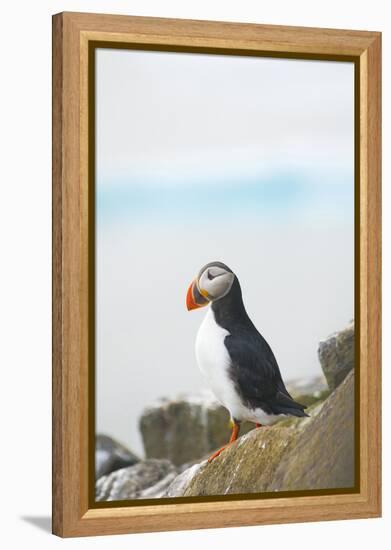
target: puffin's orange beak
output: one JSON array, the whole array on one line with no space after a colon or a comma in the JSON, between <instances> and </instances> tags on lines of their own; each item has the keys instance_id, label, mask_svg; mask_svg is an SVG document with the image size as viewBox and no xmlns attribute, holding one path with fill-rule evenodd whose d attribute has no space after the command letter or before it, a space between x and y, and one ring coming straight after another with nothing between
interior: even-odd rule
<instances>
[{"instance_id":1,"label":"puffin's orange beak","mask_svg":"<svg viewBox=\"0 0 391 550\"><path fill-rule=\"evenodd\" d=\"M200 293L197 287L195 280L193 280L188 289L186 299L186 305L188 311L202 307L208 304L208 300Z\"/></svg>"}]
</instances>

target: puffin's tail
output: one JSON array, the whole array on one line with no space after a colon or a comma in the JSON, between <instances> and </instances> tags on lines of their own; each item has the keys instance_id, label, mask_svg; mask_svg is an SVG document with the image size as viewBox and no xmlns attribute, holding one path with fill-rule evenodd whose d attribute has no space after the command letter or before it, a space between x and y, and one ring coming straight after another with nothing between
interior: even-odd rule
<instances>
[{"instance_id":1,"label":"puffin's tail","mask_svg":"<svg viewBox=\"0 0 391 550\"><path fill-rule=\"evenodd\" d=\"M285 414L294 416L299 417L309 417L309 415L304 411L307 407L295 401L289 394L284 392L278 391L273 402L272 407L274 414Z\"/></svg>"}]
</instances>

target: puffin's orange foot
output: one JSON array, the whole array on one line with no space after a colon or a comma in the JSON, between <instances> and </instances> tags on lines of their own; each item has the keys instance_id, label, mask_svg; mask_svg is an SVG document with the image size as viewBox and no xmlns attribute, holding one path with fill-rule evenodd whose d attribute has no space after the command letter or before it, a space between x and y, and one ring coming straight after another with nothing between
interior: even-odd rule
<instances>
[{"instance_id":1,"label":"puffin's orange foot","mask_svg":"<svg viewBox=\"0 0 391 550\"><path fill-rule=\"evenodd\" d=\"M220 455L222 451L223 451L235 441L236 441L239 433L240 427L240 422L234 420L233 418L232 425L232 433L229 442L218 450L212 455L208 458L208 463L212 462L214 459Z\"/></svg>"},{"instance_id":2,"label":"puffin's orange foot","mask_svg":"<svg viewBox=\"0 0 391 550\"><path fill-rule=\"evenodd\" d=\"M228 445L226 445L222 447L214 453L208 458L208 463L210 463L217 457L226 449Z\"/></svg>"},{"instance_id":3,"label":"puffin's orange foot","mask_svg":"<svg viewBox=\"0 0 391 550\"><path fill-rule=\"evenodd\" d=\"M256 423L256 428L259 428L263 426L262 424L258 423Z\"/></svg>"}]
</instances>

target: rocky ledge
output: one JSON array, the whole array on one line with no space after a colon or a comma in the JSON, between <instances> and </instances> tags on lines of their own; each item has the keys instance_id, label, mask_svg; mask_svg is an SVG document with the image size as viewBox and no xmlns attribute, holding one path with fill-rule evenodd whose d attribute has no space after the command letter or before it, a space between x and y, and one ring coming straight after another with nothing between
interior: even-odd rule
<instances>
[{"instance_id":1,"label":"rocky ledge","mask_svg":"<svg viewBox=\"0 0 391 550\"><path fill-rule=\"evenodd\" d=\"M322 405L315 416L300 422L295 428L279 426L255 429L240 438L211 463L204 461L187 469L176 478L168 488L165 497L214 495L244 493L351 487L354 485L354 375L352 371L342 384Z\"/></svg>"},{"instance_id":2,"label":"rocky ledge","mask_svg":"<svg viewBox=\"0 0 391 550\"><path fill-rule=\"evenodd\" d=\"M310 380L296 380L287 385L290 392L296 399L308 406L309 418L287 418L270 427L254 428L254 424L243 423L240 438L210 464L205 459L211 452L225 443L229 439L228 412L209 395L183 396L175 400L163 399L146 409L140 420L140 427L147 459L141 460L115 442L104 443L113 450L107 455L106 468L96 470L105 473L96 483L96 500L114 500L250 493L353 487L354 480L354 323L319 344L318 354L323 374ZM102 440L97 448L97 467L99 455L102 459Z\"/></svg>"},{"instance_id":3,"label":"rocky ledge","mask_svg":"<svg viewBox=\"0 0 391 550\"><path fill-rule=\"evenodd\" d=\"M204 392L198 395L183 395L174 400L162 399L147 408L140 419L140 426L146 457L151 458L167 459L177 466L199 459L225 444L230 437L229 412L217 402L211 393ZM319 376L306 380L293 380L288 386L291 393L298 401L306 405L311 406L324 400L330 394L324 376ZM243 422L241 426L241 435L245 434L254 428L254 423Z\"/></svg>"}]
</instances>

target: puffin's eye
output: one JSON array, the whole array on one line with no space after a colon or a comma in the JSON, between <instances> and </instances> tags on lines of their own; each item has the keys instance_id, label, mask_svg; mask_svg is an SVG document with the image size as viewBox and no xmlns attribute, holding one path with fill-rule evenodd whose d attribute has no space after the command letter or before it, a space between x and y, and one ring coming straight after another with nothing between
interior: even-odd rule
<instances>
[{"instance_id":1,"label":"puffin's eye","mask_svg":"<svg viewBox=\"0 0 391 550\"><path fill-rule=\"evenodd\" d=\"M215 274L212 273L212 269L208 269L207 274L207 276L209 280L213 280L218 277L225 274L226 273L222 270L214 269L214 272Z\"/></svg>"}]
</instances>

